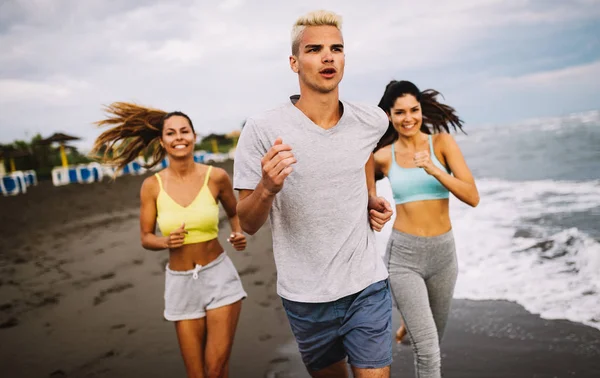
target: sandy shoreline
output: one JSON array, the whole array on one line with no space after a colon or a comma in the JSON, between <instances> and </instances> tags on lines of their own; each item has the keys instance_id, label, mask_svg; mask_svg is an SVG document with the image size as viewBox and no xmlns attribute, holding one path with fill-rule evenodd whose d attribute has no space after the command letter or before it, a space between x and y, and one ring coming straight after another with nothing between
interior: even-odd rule
<instances>
[{"instance_id":1,"label":"sandy shoreline","mask_svg":"<svg viewBox=\"0 0 600 378\"><path fill-rule=\"evenodd\" d=\"M144 177L122 177L113 182L55 188L46 182L28 191L26 196L0 198L0 238L0 369L3 377L183 377L185 373L172 324L162 319L164 274L167 253L145 251L139 244L138 206L140 185ZM547 321L528 313L520 306L508 302L455 300L443 346L443 364L446 377L600 377L600 330L566 321ZM231 362L231 377L305 377L280 300L275 291L275 274L269 226L250 237L248 251L236 253L225 243L229 228L224 226L219 237L240 273L249 298L244 302ZM401 345L395 352L392 377L411 377L413 369L411 346Z\"/></svg>"}]
</instances>

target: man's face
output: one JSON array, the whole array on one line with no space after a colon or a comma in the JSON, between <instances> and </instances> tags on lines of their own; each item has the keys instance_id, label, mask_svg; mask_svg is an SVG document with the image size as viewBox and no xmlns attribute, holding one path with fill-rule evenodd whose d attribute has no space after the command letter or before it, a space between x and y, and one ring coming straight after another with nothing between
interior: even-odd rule
<instances>
[{"instance_id":1,"label":"man's face","mask_svg":"<svg viewBox=\"0 0 600 378\"><path fill-rule=\"evenodd\" d=\"M290 56L290 65L293 71L298 73L301 87L321 93L328 93L336 89L343 76L345 63L345 59L342 34L339 29L333 26L310 26L305 28L302 34L297 55Z\"/></svg>"}]
</instances>

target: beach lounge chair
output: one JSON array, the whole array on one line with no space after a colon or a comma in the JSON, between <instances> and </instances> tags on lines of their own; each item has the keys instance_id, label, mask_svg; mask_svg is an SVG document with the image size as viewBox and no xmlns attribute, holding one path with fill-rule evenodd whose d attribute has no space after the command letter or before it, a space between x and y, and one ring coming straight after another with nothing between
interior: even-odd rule
<instances>
[{"instance_id":1,"label":"beach lounge chair","mask_svg":"<svg viewBox=\"0 0 600 378\"><path fill-rule=\"evenodd\" d=\"M4 196L12 196L17 195L20 193L26 193L27 189L27 185L25 179L25 177L21 171L15 171L8 175L2 176L0 180L0 190Z\"/></svg>"},{"instance_id":2,"label":"beach lounge chair","mask_svg":"<svg viewBox=\"0 0 600 378\"><path fill-rule=\"evenodd\" d=\"M23 171L23 172L25 180L27 186L36 186L38 183L36 172L33 170L32 170Z\"/></svg>"},{"instance_id":3,"label":"beach lounge chair","mask_svg":"<svg viewBox=\"0 0 600 378\"><path fill-rule=\"evenodd\" d=\"M66 185L70 183L69 174L69 168L59 167L55 167L51 172L53 185L55 186L59 186ZM75 180L76 182L76 178L75 176Z\"/></svg>"}]
</instances>

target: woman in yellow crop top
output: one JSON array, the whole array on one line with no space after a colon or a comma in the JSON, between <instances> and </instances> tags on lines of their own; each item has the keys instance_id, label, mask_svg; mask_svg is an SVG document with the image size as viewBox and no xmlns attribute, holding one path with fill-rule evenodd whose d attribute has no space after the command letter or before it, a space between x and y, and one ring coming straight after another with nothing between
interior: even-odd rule
<instances>
[{"instance_id":1,"label":"woman in yellow crop top","mask_svg":"<svg viewBox=\"0 0 600 378\"><path fill-rule=\"evenodd\" d=\"M402 317L403 324L396 335L399 342L407 332L414 351L416 377L439 378L441 374L440 344L447 320L458 271L454 241L449 214L449 193L463 202L474 207L479 203L479 197L475 182L457 144L449 133L451 127L462 130L462 122L455 113L454 109L437 101L438 92L431 90L421 92L413 83L406 81L392 81L387 87L379 105L388 114L390 126L376 148L374 156L376 172L387 176L390 182L395 203L396 216L387 248L389 278L394 298Z\"/></svg>"},{"instance_id":2,"label":"woman in yellow crop top","mask_svg":"<svg viewBox=\"0 0 600 378\"><path fill-rule=\"evenodd\" d=\"M179 112L169 113L128 103L114 103L106 109L110 117L97 123L114 126L97 137L93 152L104 151L104 159L122 168L141 154L152 153L153 161L147 168L157 165L167 156L169 160L169 167L144 180L140 195L141 208L140 212L141 242L143 247L150 250L169 250L169 261L166 267L164 317L174 323L188 377L227 377L229 359L243 299L247 296L242 286L238 273L218 240L219 212L218 201L224 206L232 231L228 240L238 252L246 248L246 239L241 229L236 211L236 200L228 173L223 169L195 163L193 157L196 134L189 116ZM156 224L163 235L155 235Z\"/></svg>"}]
</instances>

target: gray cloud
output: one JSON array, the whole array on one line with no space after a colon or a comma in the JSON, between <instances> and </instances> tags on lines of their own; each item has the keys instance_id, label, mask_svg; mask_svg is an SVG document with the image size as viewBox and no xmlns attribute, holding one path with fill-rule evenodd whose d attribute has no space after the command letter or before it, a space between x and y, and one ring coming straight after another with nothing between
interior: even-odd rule
<instances>
[{"instance_id":1,"label":"gray cloud","mask_svg":"<svg viewBox=\"0 0 600 378\"><path fill-rule=\"evenodd\" d=\"M464 0L442 3L433 0L418 2L311 1L298 2L226 0L221 2L201 1L128 1L25 0L3 2L0 6L0 120L0 143L25 137L25 132L47 134L59 130L83 136L87 145L100 132L90 124L102 116L101 105L116 101L133 101L169 110L179 109L189 113L202 132L227 131L238 126L247 115L272 107L297 91L297 79L290 71L288 65L290 26L298 16L310 10L326 7L343 15L347 57L346 75L342 87L343 97L376 103L385 84L391 78L409 78L422 87L433 87L443 90L448 100L453 99L465 108L471 119L501 118L499 112L478 112L477 99L459 92L466 88L483 95L495 89L484 83L499 79L493 70L470 69L468 58L478 54L473 48L497 33L510 33L514 27L560 26L566 23L600 19L598 1L583 0L557 3L549 8L542 1L493 0ZM523 112L514 116L542 115ZM515 86L504 86L502 90L513 91ZM554 112L552 104L548 104L547 114Z\"/></svg>"}]
</instances>

